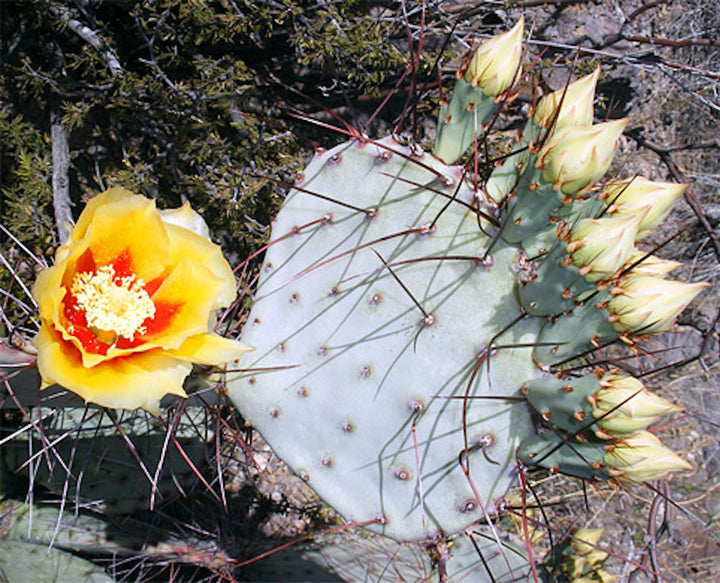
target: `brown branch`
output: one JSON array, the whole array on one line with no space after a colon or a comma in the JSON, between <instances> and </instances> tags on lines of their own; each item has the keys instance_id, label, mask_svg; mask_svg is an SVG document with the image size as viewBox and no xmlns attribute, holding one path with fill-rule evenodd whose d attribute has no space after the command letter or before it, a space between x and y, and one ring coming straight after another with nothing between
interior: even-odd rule
<instances>
[{"instance_id":1,"label":"brown branch","mask_svg":"<svg viewBox=\"0 0 720 583\"><path fill-rule=\"evenodd\" d=\"M670 146L666 148L666 152L672 152L688 150L716 149L720 149L720 138L710 141L697 143L693 144L682 144L675 146Z\"/></svg>"},{"instance_id":2,"label":"brown branch","mask_svg":"<svg viewBox=\"0 0 720 583\"><path fill-rule=\"evenodd\" d=\"M710 71L675 61L667 59L663 59L660 61L663 65L676 70L687 71L694 73L713 79L720 79L720 72L716 72Z\"/></svg>"},{"instance_id":3,"label":"brown branch","mask_svg":"<svg viewBox=\"0 0 720 583\"><path fill-rule=\"evenodd\" d=\"M66 129L62 126L60 106L54 102L51 106L50 118L52 151L52 181L53 205L57 234L62 245L67 241L73 224L72 205L69 189L69 177L68 172L70 163L69 138ZM75 18L68 7L49 4L48 9L53 16L61 21L67 28L93 47L105 62L110 74L114 77L123 74L123 69L117 57L112 49L96 32Z\"/></svg>"},{"instance_id":4,"label":"brown branch","mask_svg":"<svg viewBox=\"0 0 720 583\"><path fill-rule=\"evenodd\" d=\"M627 17L627 21L629 22L633 20L646 11L659 6L665 4L667 0L659 0L642 5L634 11Z\"/></svg>"},{"instance_id":5,"label":"brown branch","mask_svg":"<svg viewBox=\"0 0 720 583\"><path fill-rule=\"evenodd\" d=\"M565 5L584 4L588 4L591 0L527 0L527 1L520 3L523 8L540 7L548 5L557 6Z\"/></svg>"},{"instance_id":6,"label":"brown branch","mask_svg":"<svg viewBox=\"0 0 720 583\"><path fill-rule=\"evenodd\" d=\"M644 147L656 154L665 165L673 178L680 183L687 183L688 181L684 174L679 168L673 159L671 153L680 149L676 147L668 148L647 140L642 134L640 128L635 128L625 132L625 135L634 140L639 146ZM720 241L716 235L703 209L701 204L689 187L684 194L685 199L695 214L699 222L706 232L711 242L716 256L720 261ZM712 143L711 146L716 147L717 143ZM691 149L689 146L683 149Z\"/></svg>"},{"instance_id":7,"label":"brown branch","mask_svg":"<svg viewBox=\"0 0 720 583\"><path fill-rule=\"evenodd\" d=\"M662 38L650 37L639 35L622 36L623 40L626 40L653 45L669 46L675 48L689 46L705 46L720 47L720 41L716 41L708 39L694 39L674 40Z\"/></svg>"}]
</instances>

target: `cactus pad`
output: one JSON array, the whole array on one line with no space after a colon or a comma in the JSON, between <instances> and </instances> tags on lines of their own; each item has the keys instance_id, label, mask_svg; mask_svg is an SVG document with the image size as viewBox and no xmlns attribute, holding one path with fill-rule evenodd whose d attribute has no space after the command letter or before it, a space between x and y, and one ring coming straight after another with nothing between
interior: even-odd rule
<instances>
[{"instance_id":1,"label":"cactus pad","mask_svg":"<svg viewBox=\"0 0 720 583\"><path fill-rule=\"evenodd\" d=\"M278 215L243 339L257 348L245 364L252 371L228 382L231 396L241 411L301 477L342 514L355 521L382 520L374 529L403 541L454 532L496 510L495 504L515 478L515 448L533 429L524 405L516 402L523 382L537 374L530 352L540 324L523 318L514 291L517 250L499 242L486 255L491 239L484 234L486 208L478 205L475 193L465 181L460 167L447 166L427 154L418 154L389 138L376 142L349 142L314 157Z\"/></svg>"}]
</instances>

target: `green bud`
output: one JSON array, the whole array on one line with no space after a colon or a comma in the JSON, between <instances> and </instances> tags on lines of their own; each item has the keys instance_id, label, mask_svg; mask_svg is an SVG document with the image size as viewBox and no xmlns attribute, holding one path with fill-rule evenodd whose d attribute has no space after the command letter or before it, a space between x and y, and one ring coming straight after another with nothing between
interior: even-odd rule
<instances>
[{"instance_id":1,"label":"green bud","mask_svg":"<svg viewBox=\"0 0 720 583\"><path fill-rule=\"evenodd\" d=\"M476 50L465 72L464 77L467 82L482 89L483 94L487 96L496 96L507 90L512 84L519 69L522 52L522 39L524 24L524 17L521 18L512 29L485 42Z\"/></svg>"},{"instance_id":2,"label":"green bud","mask_svg":"<svg viewBox=\"0 0 720 583\"><path fill-rule=\"evenodd\" d=\"M617 148L617 141L629 120L625 118L588 126L575 125L565 127L552 136L539 151L536 166L542 170L542 180L553 185L554 189L570 195L582 193L593 185L607 171Z\"/></svg>"},{"instance_id":3,"label":"green bud","mask_svg":"<svg viewBox=\"0 0 720 583\"><path fill-rule=\"evenodd\" d=\"M632 265L632 269L626 273L626 277L630 277L645 276L662 278L675 269L681 266L683 263L664 259L638 251L632 254L628 260L622 271L629 269Z\"/></svg>"}]
</instances>

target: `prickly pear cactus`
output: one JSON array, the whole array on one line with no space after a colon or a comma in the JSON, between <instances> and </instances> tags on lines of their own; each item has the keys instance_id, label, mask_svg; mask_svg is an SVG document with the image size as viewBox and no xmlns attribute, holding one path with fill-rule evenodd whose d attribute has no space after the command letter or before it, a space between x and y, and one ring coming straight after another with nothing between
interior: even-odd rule
<instances>
[{"instance_id":1,"label":"prickly pear cactus","mask_svg":"<svg viewBox=\"0 0 720 583\"><path fill-rule=\"evenodd\" d=\"M232 383L231 395L242 411L285 460L340 512L357 521L384 520L376 529L399 539L417 539L460 529L496 510L495 503L513 481L515 448L532 431L528 411L516 403L522 383L539 372L532 360L532 346L540 328L537 321L523 320L521 307L515 298L517 250L499 242L490 252L490 238L481 234L488 208L480 208L463 172L387 138L376 142L343 144L315 157L289 196L273 227L282 237L268 251L254 307L244 331L246 341L256 347L257 358L247 366L263 368ZM473 485L464 469L488 478Z\"/></svg>"},{"instance_id":2,"label":"prickly pear cactus","mask_svg":"<svg viewBox=\"0 0 720 583\"><path fill-rule=\"evenodd\" d=\"M563 380L563 366L619 339L631 344L646 335L663 331L702 287L663 279L672 266L637 249L635 243L661 220L684 187L640 180L610 183L599 193L594 186L609 166L627 119L591 125L596 72L539 102L511 153L483 184L474 172L453 163L471 146L470 168L476 163L484 125L520 73L520 26L482 47L462 70L451 102L441 109L435 155L387 138L373 140L361 137L316 155L295 184L276 219L243 340L257 348L246 373L229 380L229 394L242 413L289 465L344 517L399 540L418 540L458 531L494 513L521 465L546 467L583 478L640 482L690 467L644 429L674 407L662 400L647 404L643 385L631 386L612 371L590 372L571 382Z\"/></svg>"},{"instance_id":3,"label":"prickly pear cactus","mask_svg":"<svg viewBox=\"0 0 720 583\"><path fill-rule=\"evenodd\" d=\"M57 582L71 581L79 583L111 583L115 580L103 572L104 570L91 562L69 553L56 548L51 548L24 541L2 541L3 551L0 555L0 572L3 576L3 581L24 581L30 573L33 579Z\"/></svg>"},{"instance_id":4,"label":"prickly pear cactus","mask_svg":"<svg viewBox=\"0 0 720 583\"><path fill-rule=\"evenodd\" d=\"M3 445L0 457L0 486L10 486L4 482L31 479L33 483L59 495L68 490L74 499L100 506L109 514L123 514L148 508L152 500L158 503L178 495L178 483L187 486L195 481L194 468L204 468L206 456L206 443L201 438L210 435L198 435L197 427L207 426L207 412L197 407L190 407L176 424L174 437L177 447L168 447L168 429L151 416L117 415L114 421L109 416L88 414L85 408L68 407L58 409L40 425L42 433L23 434ZM48 459L37 456L34 463L28 465L26 461L33 452L43 451L43 443L52 443L55 454Z\"/></svg>"},{"instance_id":5,"label":"prickly pear cactus","mask_svg":"<svg viewBox=\"0 0 720 583\"><path fill-rule=\"evenodd\" d=\"M415 542L398 545L385 537L371 536L366 533L346 536L339 540L321 539L319 548L305 553L307 558L317 563L326 565L341 577L343 581L397 581L401 580L424 581L457 581L468 580L480 583L504 583L531 581L530 568L525 549L513 538L493 532L489 527L476 527L464 535L433 542Z\"/></svg>"}]
</instances>

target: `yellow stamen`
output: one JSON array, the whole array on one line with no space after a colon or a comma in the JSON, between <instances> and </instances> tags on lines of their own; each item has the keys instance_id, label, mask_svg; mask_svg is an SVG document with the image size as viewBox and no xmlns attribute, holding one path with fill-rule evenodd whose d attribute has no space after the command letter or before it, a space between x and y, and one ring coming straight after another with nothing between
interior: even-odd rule
<instances>
[{"instance_id":1,"label":"yellow stamen","mask_svg":"<svg viewBox=\"0 0 720 583\"><path fill-rule=\"evenodd\" d=\"M155 315L156 308L148 293L143 288L144 282L132 275L116 279L114 266L109 265L98 268L95 273L90 272L78 273L73 279L71 291L77 303L77 309L84 311L89 328L104 332L109 332L115 337L121 337L132 340L135 334L146 332L142 322Z\"/></svg>"}]
</instances>

